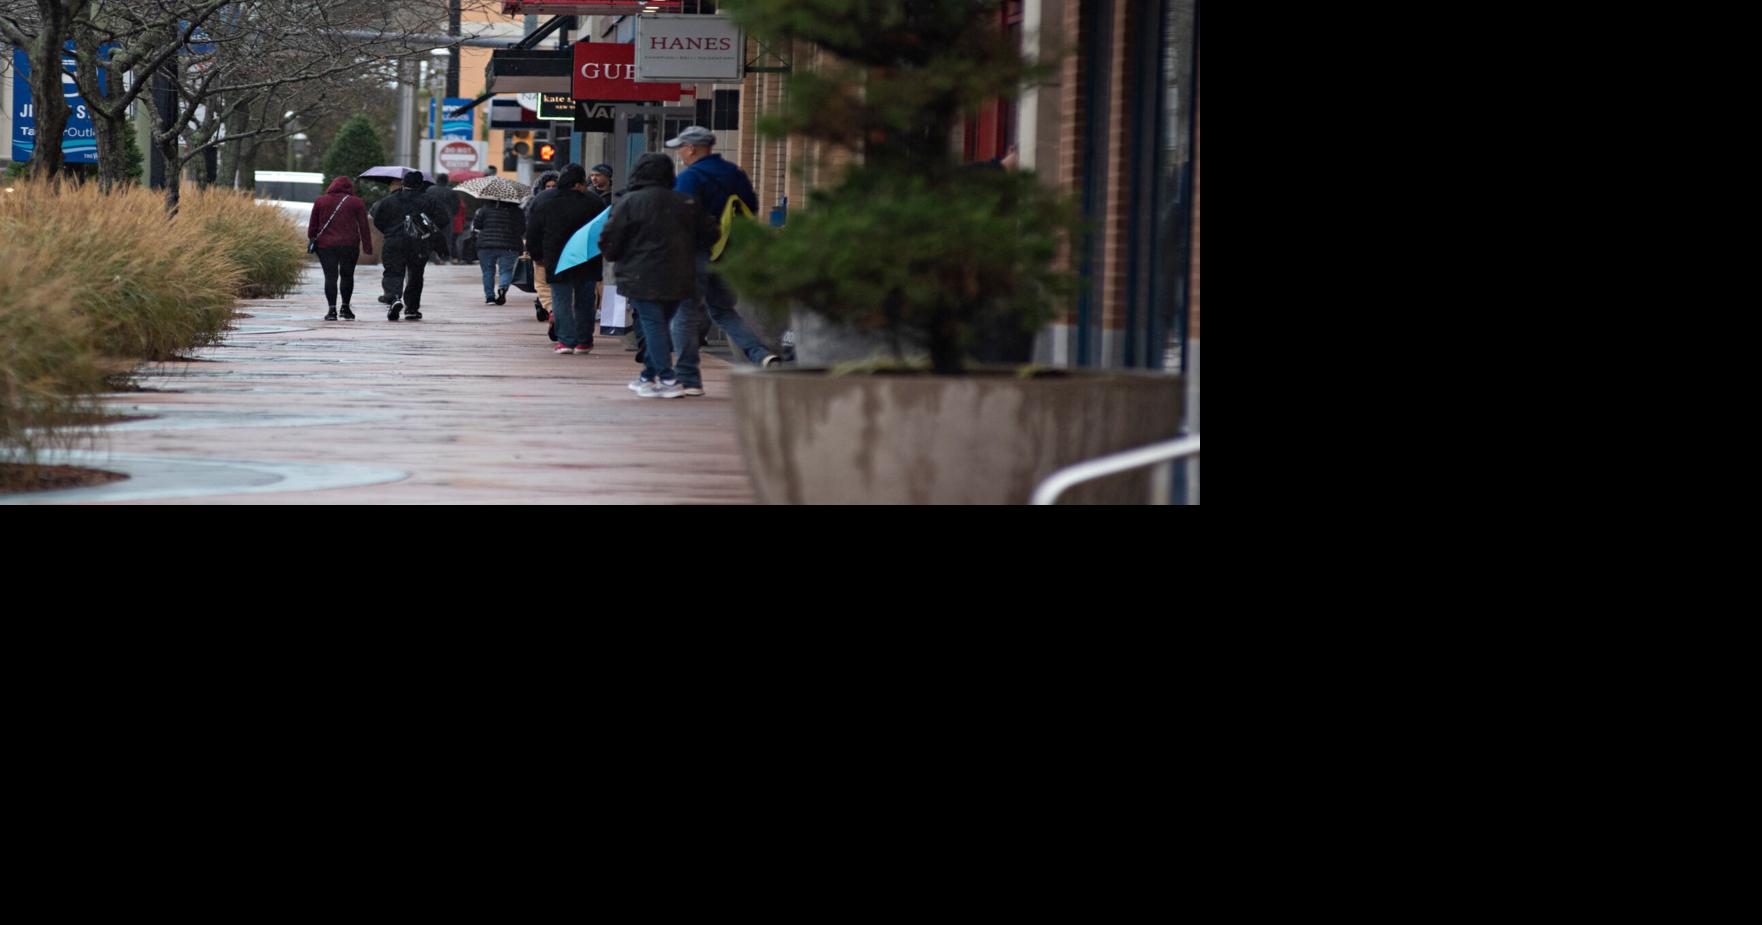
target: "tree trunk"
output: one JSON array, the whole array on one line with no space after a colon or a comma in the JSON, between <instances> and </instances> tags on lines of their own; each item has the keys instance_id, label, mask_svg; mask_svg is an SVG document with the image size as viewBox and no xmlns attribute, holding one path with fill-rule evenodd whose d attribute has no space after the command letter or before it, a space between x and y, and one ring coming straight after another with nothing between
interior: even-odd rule
<instances>
[{"instance_id":1,"label":"tree trunk","mask_svg":"<svg viewBox=\"0 0 1762 925\"><path fill-rule=\"evenodd\" d=\"M101 190L106 193L126 182L129 169L126 133L132 129L125 110L114 103L114 98L121 95L115 80L100 79L99 40L90 28L75 24L69 27L76 46L76 80L94 124L98 161L97 169ZM101 85L104 93L98 92Z\"/></svg>"},{"instance_id":2,"label":"tree trunk","mask_svg":"<svg viewBox=\"0 0 1762 925\"><path fill-rule=\"evenodd\" d=\"M31 87L35 124L32 176L40 180L52 179L61 173L64 165L63 144L66 129L71 113L62 88L63 47L66 40L67 20L65 11L59 4L42 0L42 30L36 40L26 51L31 63Z\"/></svg>"},{"instance_id":3,"label":"tree trunk","mask_svg":"<svg viewBox=\"0 0 1762 925\"><path fill-rule=\"evenodd\" d=\"M163 159L165 175L165 210L168 218L175 218L178 213L180 201L180 185L184 165L179 161L179 138L174 132L168 141L159 137L156 132L155 141Z\"/></svg>"}]
</instances>

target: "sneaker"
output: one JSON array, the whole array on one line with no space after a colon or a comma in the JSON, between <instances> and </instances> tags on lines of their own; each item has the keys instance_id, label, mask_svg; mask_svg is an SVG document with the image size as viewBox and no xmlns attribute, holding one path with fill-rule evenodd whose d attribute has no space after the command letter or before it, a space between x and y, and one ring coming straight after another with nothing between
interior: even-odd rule
<instances>
[{"instance_id":1,"label":"sneaker","mask_svg":"<svg viewBox=\"0 0 1762 925\"><path fill-rule=\"evenodd\" d=\"M553 348L553 353L559 355L566 355L574 353L574 349L559 342Z\"/></svg>"},{"instance_id":2,"label":"sneaker","mask_svg":"<svg viewBox=\"0 0 1762 925\"><path fill-rule=\"evenodd\" d=\"M550 320L550 314L544 307L541 301L535 299L535 306L536 320L542 322Z\"/></svg>"},{"instance_id":3,"label":"sneaker","mask_svg":"<svg viewBox=\"0 0 1762 925\"><path fill-rule=\"evenodd\" d=\"M700 386L683 386L681 389L681 394L690 397L701 397L705 395L704 389Z\"/></svg>"},{"instance_id":4,"label":"sneaker","mask_svg":"<svg viewBox=\"0 0 1762 925\"><path fill-rule=\"evenodd\" d=\"M405 321L420 321L423 317L419 310L406 310L404 314Z\"/></svg>"},{"instance_id":5,"label":"sneaker","mask_svg":"<svg viewBox=\"0 0 1762 925\"><path fill-rule=\"evenodd\" d=\"M761 363L761 368L769 368L780 363L780 357L776 355L767 355Z\"/></svg>"},{"instance_id":6,"label":"sneaker","mask_svg":"<svg viewBox=\"0 0 1762 925\"><path fill-rule=\"evenodd\" d=\"M389 297L382 294L377 299L379 303L390 305L393 300Z\"/></svg>"},{"instance_id":7,"label":"sneaker","mask_svg":"<svg viewBox=\"0 0 1762 925\"><path fill-rule=\"evenodd\" d=\"M484 304L488 305L495 304L500 304L493 298L487 298Z\"/></svg>"},{"instance_id":8,"label":"sneaker","mask_svg":"<svg viewBox=\"0 0 1762 925\"><path fill-rule=\"evenodd\" d=\"M578 346L572 351L576 355L592 355L593 351L590 346Z\"/></svg>"},{"instance_id":9,"label":"sneaker","mask_svg":"<svg viewBox=\"0 0 1762 925\"><path fill-rule=\"evenodd\" d=\"M330 321L334 321L338 320L337 310L332 306L322 320Z\"/></svg>"},{"instance_id":10,"label":"sneaker","mask_svg":"<svg viewBox=\"0 0 1762 925\"><path fill-rule=\"evenodd\" d=\"M400 314L404 308L404 303L400 300L392 303L387 315L388 321L398 321Z\"/></svg>"},{"instance_id":11,"label":"sneaker","mask_svg":"<svg viewBox=\"0 0 1762 925\"><path fill-rule=\"evenodd\" d=\"M634 392L639 392L642 388L650 383L650 381L639 376L631 381L628 385L629 389Z\"/></svg>"},{"instance_id":12,"label":"sneaker","mask_svg":"<svg viewBox=\"0 0 1762 925\"><path fill-rule=\"evenodd\" d=\"M496 295L493 300L494 304L501 305L505 305L507 292L508 291L507 287L503 287L498 290Z\"/></svg>"},{"instance_id":13,"label":"sneaker","mask_svg":"<svg viewBox=\"0 0 1762 925\"><path fill-rule=\"evenodd\" d=\"M349 307L346 305L341 308L339 313L342 320L347 320L351 321L356 320L356 317Z\"/></svg>"},{"instance_id":14,"label":"sneaker","mask_svg":"<svg viewBox=\"0 0 1762 925\"><path fill-rule=\"evenodd\" d=\"M675 382L662 382L660 383L645 383L637 392L637 396L645 398L676 398L684 396L683 389Z\"/></svg>"}]
</instances>

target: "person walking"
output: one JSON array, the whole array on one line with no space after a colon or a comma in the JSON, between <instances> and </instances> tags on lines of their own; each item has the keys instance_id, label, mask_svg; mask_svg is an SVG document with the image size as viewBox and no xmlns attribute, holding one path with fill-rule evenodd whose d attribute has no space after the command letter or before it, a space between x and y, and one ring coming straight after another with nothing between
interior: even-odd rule
<instances>
[{"instance_id":1,"label":"person walking","mask_svg":"<svg viewBox=\"0 0 1762 925\"><path fill-rule=\"evenodd\" d=\"M713 320L751 362L766 367L778 362L778 357L768 351L735 310L738 298L725 281L710 271L710 252L714 239L700 248L696 256L696 292L690 305L673 318L671 329L672 340L679 350L677 369L686 396L704 395L699 361L699 336ZM755 214L758 209L758 199L746 173L714 152L715 136L704 126L691 126L664 144L668 149L680 149L680 159L688 168L678 174L674 189L695 199L718 226L729 196L738 196Z\"/></svg>"},{"instance_id":2,"label":"person walking","mask_svg":"<svg viewBox=\"0 0 1762 925\"><path fill-rule=\"evenodd\" d=\"M534 264L534 279L536 320L543 322L551 320L547 307L552 301L552 296L545 269L535 259ZM560 171L545 171L538 179L533 188L534 192L522 205L523 214L529 227L532 210L541 198L549 198L545 194L556 188ZM526 255L531 256L529 246Z\"/></svg>"},{"instance_id":3,"label":"person walking","mask_svg":"<svg viewBox=\"0 0 1762 925\"><path fill-rule=\"evenodd\" d=\"M614 196L622 196L622 193L614 194L611 188L613 169L609 164L598 164L593 167L588 175L591 193L599 197L608 208L613 205Z\"/></svg>"},{"instance_id":4,"label":"person walking","mask_svg":"<svg viewBox=\"0 0 1762 925\"><path fill-rule=\"evenodd\" d=\"M323 268L328 312L324 320L339 320L338 297L340 287L341 303L340 316L342 320L355 320L350 304L354 286L353 278L358 258L363 253L373 255L372 237L364 201L355 195L351 178L339 175L314 205L309 222L308 237ZM320 215L326 216L320 225Z\"/></svg>"},{"instance_id":5,"label":"person walking","mask_svg":"<svg viewBox=\"0 0 1762 925\"><path fill-rule=\"evenodd\" d=\"M491 200L480 203L473 221L478 235L478 261L482 271L486 304L502 305L506 303L506 294L512 284L515 265L524 245L526 223L523 211L515 203ZM500 269L499 286L497 278L498 265Z\"/></svg>"},{"instance_id":6,"label":"person walking","mask_svg":"<svg viewBox=\"0 0 1762 925\"><path fill-rule=\"evenodd\" d=\"M585 169L578 164L570 164L563 170L556 189L535 202L527 233L529 252L535 263L544 263L553 301L557 340L553 353L591 355L594 337L593 281L599 275L587 263L559 272L558 265L563 249L573 234L587 224L605 208L599 197L589 195Z\"/></svg>"},{"instance_id":7,"label":"person walking","mask_svg":"<svg viewBox=\"0 0 1762 925\"><path fill-rule=\"evenodd\" d=\"M446 216L446 222L441 226L447 239L449 254L455 264L466 263L462 258L462 250L457 244L462 228L459 224L464 204L459 194L451 188L449 173L439 173L434 184L428 188L424 195L438 204Z\"/></svg>"},{"instance_id":8,"label":"person walking","mask_svg":"<svg viewBox=\"0 0 1762 925\"><path fill-rule=\"evenodd\" d=\"M668 326L695 296L695 256L698 250L713 245L721 228L694 199L676 191L672 159L660 154L644 154L634 167L628 191L613 209L598 241L605 259L616 263L619 291L632 301L645 335L644 372L629 385L642 398L678 398L686 394L683 384L676 379Z\"/></svg>"},{"instance_id":9,"label":"person walking","mask_svg":"<svg viewBox=\"0 0 1762 925\"><path fill-rule=\"evenodd\" d=\"M436 233L444 234L447 218L439 202L420 193L423 184L422 175L413 169L405 174L403 180L391 182L392 194L375 205L371 215L372 221L385 237L383 285L385 299L389 300L388 321L398 321L402 311L405 320L416 321L423 319L420 308L424 271L433 246L430 235Z\"/></svg>"}]
</instances>

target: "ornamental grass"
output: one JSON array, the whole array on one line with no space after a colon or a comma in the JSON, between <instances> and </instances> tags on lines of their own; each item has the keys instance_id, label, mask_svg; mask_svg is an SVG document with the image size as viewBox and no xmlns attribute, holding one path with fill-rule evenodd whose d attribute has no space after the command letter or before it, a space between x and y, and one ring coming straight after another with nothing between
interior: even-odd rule
<instances>
[{"instance_id":1,"label":"ornamental grass","mask_svg":"<svg viewBox=\"0 0 1762 925\"><path fill-rule=\"evenodd\" d=\"M226 189L186 191L180 202L180 220L194 220L243 272L238 294L245 298L278 298L295 288L308 261L305 234L277 208L256 203L250 193Z\"/></svg>"},{"instance_id":2,"label":"ornamental grass","mask_svg":"<svg viewBox=\"0 0 1762 925\"><path fill-rule=\"evenodd\" d=\"M185 193L179 215L168 220L160 193L135 187L103 195L96 185L16 183L0 193L0 458L33 459L38 449L71 444L87 431L107 375L130 372L142 361L168 361L221 339L238 296L282 295L296 283L306 258L304 237L273 207L255 205L249 195L222 190Z\"/></svg>"}]
</instances>

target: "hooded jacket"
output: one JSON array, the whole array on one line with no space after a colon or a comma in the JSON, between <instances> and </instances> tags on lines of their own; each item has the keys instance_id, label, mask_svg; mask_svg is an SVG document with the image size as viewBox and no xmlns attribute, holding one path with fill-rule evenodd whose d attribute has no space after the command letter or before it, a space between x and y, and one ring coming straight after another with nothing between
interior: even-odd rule
<instances>
[{"instance_id":1,"label":"hooded jacket","mask_svg":"<svg viewBox=\"0 0 1762 925\"><path fill-rule=\"evenodd\" d=\"M598 197L565 187L565 183L585 180L585 174L579 166L571 165L560 178L558 188L535 198L527 229L528 252L535 262L545 265L549 282L572 282L579 279L596 280L600 278L600 262L596 259L559 275L557 265L562 250L572 235L606 208Z\"/></svg>"},{"instance_id":2,"label":"hooded jacket","mask_svg":"<svg viewBox=\"0 0 1762 925\"><path fill-rule=\"evenodd\" d=\"M632 171L628 193L616 203L598 242L606 259L617 264L618 290L625 297L650 301L676 301L693 296L696 286L696 254L701 249L708 249L720 234L720 224L697 200L674 190L673 160L661 154L644 154Z\"/></svg>"},{"instance_id":3,"label":"hooded jacket","mask_svg":"<svg viewBox=\"0 0 1762 925\"><path fill-rule=\"evenodd\" d=\"M540 198L550 191L543 187L547 181L555 181L561 176L559 171L552 170L542 173L532 186L533 192L521 205L522 210L529 221L532 210Z\"/></svg>"},{"instance_id":4,"label":"hooded jacket","mask_svg":"<svg viewBox=\"0 0 1762 925\"><path fill-rule=\"evenodd\" d=\"M308 226L308 240L316 239L317 248L357 245L367 255L373 255L372 237L364 201L355 195L352 182L348 176L337 176L326 191L314 204Z\"/></svg>"}]
</instances>

